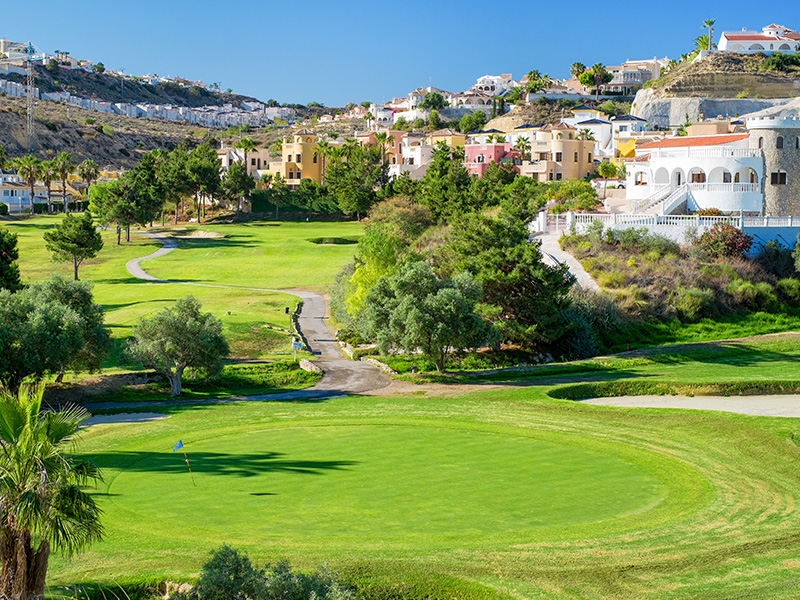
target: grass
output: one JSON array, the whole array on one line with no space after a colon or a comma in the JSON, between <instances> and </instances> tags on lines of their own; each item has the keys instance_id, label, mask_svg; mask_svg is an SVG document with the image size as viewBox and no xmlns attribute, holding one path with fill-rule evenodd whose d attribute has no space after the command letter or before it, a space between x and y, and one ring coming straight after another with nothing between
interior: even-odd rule
<instances>
[{"instance_id":1,"label":"grass","mask_svg":"<svg viewBox=\"0 0 800 600\"><path fill-rule=\"evenodd\" d=\"M361 231L357 223L252 223L239 225L191 226L180 234L188 234L194 229L221 232L225 238L200 238L179 240L179 248L167 256L143 262L145 270L161 278L193 282L276 289L308 289L322 292L341 266L353 258L353 246L321 246L307 240L316 237L335 237L339 233L355 236ZM160 247L157 242L132 234L131 242L116 246L113 232L103 232L105 245L97 259L87 262L80 270L80 278L94 283L95 300L104 307L106 321L117 343L114 351L105 364L106 369L125 366L120 353L121 341L128 337L133 323L189 294L198 298L205 309L221 320L234 357L243 358L279 358L291 352L291 337L278 329L290 329L290 321L283 308L297 300L288 294L146 282L133 278L124 267L128 260L146 255ZM42 216L24 220L8 220L1 225L19 236L20 267L24 280L46 279L52 272L71 276L69 264L54 264L44 246L43 233L58 222L61 216Z\"/></svg>"},{"instance_id":2,"label":"grass","mask_svg":"<svg viewBox=\"0 0 800 600\"><path fill-rule=\"evenodd\" d=\"M557 377L534 379L528 386L438 397L344 398L313 402L265 402L171 410L169 419L150 423L95 426L85 432L80 451L102 465L106 481L95 493L104 508L108 539L75 559L53 559L51 584L134 585L166 579L181 581L196 575L209 550L225 542L248 551L258 562L286 558L303 569L326 561L372 598L784 598L796 595L800 527L794 508L800 499L796 420L745 416L702 411L650 410L589 406L551 397L565 365L551 366ZM695 346L585 362L584 381L603 368L610 379L685 382L767 380L781 372L784 378L799 379L800 339L794 335L744 344ZM170 451L177 439L183 439L198 484L194 488L181 458Z\"/></svg>"},{"instance_id":3,"label":"grass","mask_svg":"<svg viewBox=\"0 0 800 600\"><path fill-rule=\"evenodd\" d=\"M188 376L184 378L180 400L194 400L214 398L226 398L240 396L275 393L307 388L320 380L321 375L300 369L297 363L285 361L266 364L241 364L225 365L219 377L215 379ZM127 402L160 401L169 402L170 386L166 380L133 386L126 386L107 395L87 398L85 402Z\"/></svg>"}]
</instances>

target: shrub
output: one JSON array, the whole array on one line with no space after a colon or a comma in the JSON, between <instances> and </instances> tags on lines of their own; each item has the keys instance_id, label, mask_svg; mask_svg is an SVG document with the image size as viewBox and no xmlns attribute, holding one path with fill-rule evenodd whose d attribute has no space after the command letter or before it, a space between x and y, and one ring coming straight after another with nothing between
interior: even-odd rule
<instances>
[{"instance_id":1,"label":"shrub","mask_svg":"<svg viewBox=\"0 0 800 600\"><path fill-rule=\"evenodd\" d=\"M695 215L704 216L722 216L722 211L717 208L704 208L698 210L694 212Z\"/></svg>"},{"instance_id":2,"label":"shrub","mask_svg":"<svg viewBox=\"0 0 800 600\"><path fill-rule=\"evenodd\" d=\"M84 123L87 125L93 125L96 123L96 119L91 117L87 117L84 119Z\"/></svg>"},{"instance_id":3,"label":"shrub","mask_svg":"<svg viewBox=\"0 0 800 600\"><path fill-rule=\"evenodd\" d=\"M759 252L755 259L755 263L761 267L767 272L778 278L785 278L793 276L796 270L792 250L781 244L774 241L768 241Z\"/></svg>"},{"instance_id":4,"label":"shrub","mask_svg":"<svg viewBox=\"0 0 800 600\"><path fill-rule=\"evenodd\" d=\"M706 315L712 310L714 303L714 295L711 291L694 288L680 288L677 293L675 304L675 308L682 317L689 320L696 320L701 317Z\"/></svg>"},{"instance_id":5,"label":"shrub","mask_svg":"<svg viewBox=\"0 0 800 600\"><path fill-rule=\"evenodd\" d=\"M607 288L619 288L623 287L626 279L626 272L613 270L610 272L600 273L597 278L598 285Z\"/></svg>"},{"instance_id":6,"label":"shrub","mask_svg":"<svg viewBox=\"0 0 800 600\"><path fill-rule=\"evenodd\" d=\"M800 302L800 280L792 278L785 278L779 280L777 283L777 287L780 293L786 298L795 302Z\"/></svg>"},{"instance_id":7,"label":"shrub","mask_svg":"<svg viewBox=\"0 0 800 600\"><path fill-rule=\"evenodd\" d=\"M760 309L769 312L775 311L778 307L778 302L771 284L764 282L754 283L740 279L736 279L729 284L726 290L741 307L752 309Z\"/></svg>"},{"instance_id":8,"label":"shrub","mask_svg":"<svg viewBox=\"0 0 800 600\"><path fill-rule=\"evenodd\" d=\"M634 228L630 228L615 232L615 238L620 247L627 250L633 250L640 246L647 235L649 231L645 228L638 229Z\"/></svg>"},{"instance_id":9,"label":"shrub","mask_svg":"<svg viewBox=\"0 0 800 600\"><path fill-rule=\"evenodd\" d=\"M0 203L0 216L7 216L9 213L8 205L4 203Z\"/></svg>"},{"instance_id":10,"label":"shrub","mask_svg":"<svg viewBox=\"0 0 800 600\"><path fill-rule=\"evenodd\" d=\"M752 237L733 226L722 222L716 222L712 228L702 234L696 241L696 245L703 249L708 256L715 259L719 259L723 257L742 257L750 250L753 241Z\"/></svg>"}]
</instances>

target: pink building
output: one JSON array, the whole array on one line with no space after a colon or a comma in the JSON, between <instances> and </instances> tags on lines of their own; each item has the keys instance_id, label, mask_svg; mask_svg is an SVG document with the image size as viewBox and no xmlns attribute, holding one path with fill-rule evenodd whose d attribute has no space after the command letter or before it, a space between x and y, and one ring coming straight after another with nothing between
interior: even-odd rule
<instances>
[{"instance_id":1,"label":"pink building","mask_svg":"<svg viewBox=\"0 0 800 600\"><path fill-rule=\"evenodd\" d=\"M481 177L491 163L501 163L514 165L515 170L519 171L519 166L521 163L519 151L513 148L511 144L506 142L498 143L474 144L467 144L465 147L465 165L471 174Z\"/></svg>"}]
</instances>

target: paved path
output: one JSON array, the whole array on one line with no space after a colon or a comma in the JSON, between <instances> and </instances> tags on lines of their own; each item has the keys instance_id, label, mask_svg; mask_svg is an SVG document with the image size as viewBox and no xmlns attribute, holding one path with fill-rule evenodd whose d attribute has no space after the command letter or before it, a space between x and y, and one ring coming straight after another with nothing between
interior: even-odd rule
<instances>
[{"instance_id":1,"label":"paved path","mask_svg":"<svg viewBox=\"0 0 800 600\"><path fill-rule=\"evenodd\" d=\"M562 234L555 233L542 235L537 237L541 242L541 247L544 261L554 266L560 264L566 263L570 272L576 279L578 285L583 289L595 291L599 291L600 288L593 278L586 272L580 263L575 257L561 249L558 240Z\"/></svg>"},{"instance_id":2,"label":"paved path","mask_svg":"<svg viewBox=\"0 0 800 600\"><path fill-rule=\"evenodd\" d=\"M162 243L162 248L146 256L130 260L125 267L133 277L153 282L177 284L187 286L237 289L292 294L303 299L303 307L298 320L299 327L316 359L315 363L324 371L323 379L311 388L280 393L201 400L177 400L153 402L96 402L88 405L94 409L141 408L149 406L166 405L211 404L239 401L261 401L265 400L286 401L316 400L360 393L387 387L391 380L377 368L366 362L355 362L345 358L335 337L328 328L325 317L327 308L324 298L318 294L299 290L284 290L188 282L160 279L149 274L142 269L140 263L145 260L162 256L177 248L177 242L162 234L151 232L136 232Z\"/></svg>"},{"instance_id":3,"label":"paved path","mask_svg":"<svg viewBox=\"0 0 800 600\"><path fill-rule=\"evenodd\" d=\"M740 396L697 396L693 397L679 396L626 396L590 399L581 401L582 403L609 406L655 408L670 408L711 410L759 416L788 417L800 418L800 395L790 395L762 395Z\"/></svg>"}]
</instances>

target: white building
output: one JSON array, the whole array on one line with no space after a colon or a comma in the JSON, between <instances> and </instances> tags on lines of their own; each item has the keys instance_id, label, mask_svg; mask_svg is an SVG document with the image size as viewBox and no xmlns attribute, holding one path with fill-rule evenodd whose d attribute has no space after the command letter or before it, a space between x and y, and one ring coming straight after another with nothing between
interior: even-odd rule
<instances>
[{"instance_id":1,"label":"white building","mask_svg":"<svg viewBox=\"0 0 800 600\"><path fill-rule=\"evenodd\" d=\"M510 73L498 75L485 75L477 79L476 84L472 85L472 90L491 96L503 95L520 84L513 80Z\"/></svg>"},{"instance_id":2,"label":"white building","mask_svg":"<svg viewBox=\"0 0 800 600\"><path fill-rule=\"evenodd\" d=\"M749 133L732 133L720 135L674 137L636 147L636 157L625 161L627 173L627 196L632 212L654 212L660 214L673 214L715 208L725 213L761 214L763 204L762 181L764 174L763 150L749 147Z\"/></svg>"},{"instance_id":3,"label":"white building","mask_svg":"<svg viewBox=\"0 0 800 600\"><path fill-rule=\"evenodd\" d=\"M792 53L800 50L800 33L776 24L772 24L762 28L762 32L744 30L740 31L726 31L722 32L718 46L719 51L725 51L743 54L753 54L757 52L768 54L773 52Z\"/></svg>"}]
</instances>

